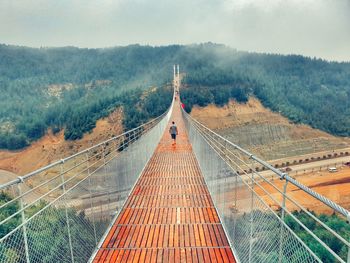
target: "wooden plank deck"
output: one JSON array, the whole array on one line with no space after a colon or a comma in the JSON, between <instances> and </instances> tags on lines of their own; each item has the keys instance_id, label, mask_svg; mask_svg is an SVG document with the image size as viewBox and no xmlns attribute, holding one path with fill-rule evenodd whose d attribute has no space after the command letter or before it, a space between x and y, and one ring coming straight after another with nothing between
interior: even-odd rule
<instances>
[{"instance_id":1,"label":"wooden plank deck","mask_svg":"<svg viewBox=\"0 0 350 263\"><path fill-rule=\"evenodd\" d=\"M180 106L175 104L171 121L174 120L178 128L177 145L173 145L167 128L154 154L134 188L124 207L97 253L93 262L211 262L236 262L233 255L203 177L187 136L181 114Z\"/></svg>"}]
</instances>

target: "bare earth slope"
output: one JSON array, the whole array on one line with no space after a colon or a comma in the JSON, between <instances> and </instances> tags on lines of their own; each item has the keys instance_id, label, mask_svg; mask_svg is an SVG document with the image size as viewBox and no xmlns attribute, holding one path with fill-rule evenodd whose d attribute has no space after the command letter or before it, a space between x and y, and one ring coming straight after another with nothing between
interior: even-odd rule
<instances>
[{"instance_id":1,"label":"bare earth slope","mask_svg":"<svg viewBox=\"0 0 350 263\"><path fill-rule=\"evenodd\" d=\"M221 108L214 105L210 105L204 108L194 107L190 114L195 118L210 128L229 139L231 141L247 149L266 160L271 160L291 156L295 156L310 153L350 147L350 139L337 137L312 128L306 125L298 125L290 123L288 119L277 113L272 112L261 104L260 101L254 98L250 98L247 104L239 104L233 101Z\"/></svg>"},{"instance_id":2,"label":"bare earth slope","mask_svg":"<svg viewBox=\"0 0 350 263\"><path fill-rule=\"evenodd\" d=\"M318 154L306 155L315 152L331 152L336 149L350 147L350 139L336 137L305 125L296 125L289 122L286 118L263 107L257 99L251 98L247 104L239 104L233 101L221 108L214 105L210 105L204 108L194 107L191 113L192 116L207 126L235 143L248 149L253 153L260 156L266 160L270 160L280 158L286 160L288 156L298 156L290 159L299 159L301 155L308 156L315 156ZM350 210L350 167L343 166L338 168L339 171L335 173L329 173L324 166L321 171L318 167L307 173L299 172L296 179L311 188L315 191L327 197L346 208ZM286 191L301 203L313 211L323 213L330 213L318 202L309 198L296 189L289 187ZM276 179L275 184L281 184L284 182ZM295 176L294 166L292 166L293 172L289 172L293 176ZM322 161L309 164L315 166ZM335 160L329 159L328 162L336 162ZM264 196L263 191L260 195ZM271 164L275 161L269 161ZM272 204L265 198L268 203ZM292 209L297 207L289 207ZM348 161L350 161L350 155Z\"/></svg>"},{"instance_id":3,"label":"bare earth slope","mask_svg":"<svg viewBox=\"0 0 350 263\"><path fill-rule=\"evenodd\" d=\"M0 182L4 182L13 179L13 174L5 172L8 171L20 175L28 173L55 161L80 151L114 136L122 133L123 129L122 122L122 109L119 108L112 113L106 118L97 121L96 126L91 133L85 134L82 139L75 141L64 141L64 130L55 135L50 131L42 138L23 150L19 151L0 151Z\"/></svg>"}]
</instances>

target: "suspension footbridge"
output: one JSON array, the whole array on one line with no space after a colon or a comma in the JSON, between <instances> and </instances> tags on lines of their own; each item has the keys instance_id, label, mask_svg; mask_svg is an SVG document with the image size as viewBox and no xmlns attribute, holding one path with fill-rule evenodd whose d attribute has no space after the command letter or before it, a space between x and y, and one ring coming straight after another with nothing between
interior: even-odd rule
<instances>
[{"instance_id":1,"label":"suspension footbridge","mask_svg":"<svg viewBox=\"0 0 350 263\"><path fill-rule=\"evenodd\" d=\"M108 233L93 262L114 262L118 261L125 262L145 262L146 258L151 262L180 262L184 261L193 262L235 262L232 252L212 200L189 141L182 117L179 103L175 103L172 110L171 120L176 122L180 134L175 145L171 139L169 134L166 130L154 153L137 182L118 218Z\"/></svg>"},{"instance_id":2,"label":"suspension footbridge","mask_svg":"<svg viewBox=\"0 0 350 263\"><path fill-rule=\"evenodd\" d=\"M335 213L346 222L350 217L349 211L301 184L296 180L207 128L182 110L178 94L180 83L179 71L174 70L174 96L172 104L167 112L152 121L104 142L5 184L1 185L0 250L0 262L220 262L350 262L349 236L340 231L339 227L325 222L317 215L298 202L288 189L293 188L298 194L317 201L330 214ZM172 143L168 130L171 120L176 122L179 133L176 144ZM257 165L275 174L283 184L278 184L254 169Z\"/></svg>"}]
</instances>

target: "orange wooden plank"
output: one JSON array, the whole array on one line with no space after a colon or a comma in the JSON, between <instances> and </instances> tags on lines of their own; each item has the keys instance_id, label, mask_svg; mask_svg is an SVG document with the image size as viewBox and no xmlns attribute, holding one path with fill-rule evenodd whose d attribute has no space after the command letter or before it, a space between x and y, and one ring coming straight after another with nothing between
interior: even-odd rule
<instances>
[{"instance_id":1,"label":"orange wooden plank","mask_svg":"<svg viewBox=\"0 0 350 263\"><path fill-rule=\"evenodd\" d=\"M141 255L141 249L137 249L135 252L135 254L132 262L137 263L138 263Z\"/></svg>"},{"instance_id":2,"label":"orange wooden plank","mask_svg":"<svg viewBox=\"0 0 350 263\"><path fill-rule=\"evenodd\" d=\"M203 225L197 225L200 237L201 242L201 246L203 247L207 246L207 240L205 236L204 229Z\"/></svg>"},{"instance_id":3,"label":"orange wooden plank","mask_svg":"<svg viewBox=\"0 0 350 263\"><path fill-rule=\"evenodd\" d=\"M176 122L180 133L177 139L177 144L173 146L169 135L166 130L154 154L140 177L119 216L110 230L93 262L235 262L235 260L213 204L187 136L179 107L175 106L171 119ZM102 249L108 247L112 249Z\"/></svg>"},{"instance_id":4,"label":"orange wooden plank","mask_svg":"<svg viewBox=\"0 0 350 263\"><path fill-rule=\"evenodd\" d=\"M125 251L123 257L122 257L120 262L126 262L130 261L128 260L131 250L129 249L125 250L123 251Z\"/></svg>"},{"instance_id":5,"label":"orange wooden plank","mask_svg":"<svg viewBox=\"0 0 350 263\"><path fill-rule=\"evenodd\" d=\"M199 260L197 254L198 249L192 249L192 261L195 262L199 262Z\"/></svg>"},{"instance_id":6,"label":"orange wooden plank","mask_svg":"<svg viewBox=\"0 0 350 263\"><path fill-rule=\"evenodd\" d=\"M195 244L196 247L200 247L202 245L201 242L200 236L198 228L198 226L196 223L193 227L194 234Z\"/></svg>"},{"instance_id":7,"label":"orange wooden plank","mask_svg":"<svg viewBox=\"0 0 350 263\"><path fill-rule=\"evenodd\" d=\"M205 262L204 259L202 249L197 249L198 262Z\"/></svg>"},{"instance_id":8,"label":"orange wooden plank","mask_svg":"<svg viewBox=\"0 0 350 263\"><path fill-rule=\"evenodd\" d=\"M120 251L121 250L110 250L110 252L112 255L111 260L110 258L110 262L116 262L117 261L118 255Z\"/></svg>"},{"instance_id":9,"label":"orange wooden plank","mask_svg":"<svg viewBox=\"0 0 350 263\"><path fill-rule=\"evenodd\" d=\"M217 261L219 262L223 262L223 260L220 249L219 248L215 248L214 250L216 257Z\"/></svg>"},{"instance_id":10,"label":"orange wooden plank","mask_svg":"<svg viewBox=\"0 0 350 263\"><path fill-rule=\"evenodd\" d=\"M174 254L175 254L174 258L174 262L180 262L181 260L180 249L175 249Z\"/></svg>"},{"instance_id":11,"label":"orange wooden plank","mask_svg":"<svg viewBox=\"0 0 350 263\"><path fill-rule=\"evenodd\" d=\"M160 232L160 225L156 225L155 228L154 232L154 236L151 247L157 248L155 247L157 247L158 239Z\"/></svg>"},{"instance_id":12,"label":"orange wooden plank","mask_svg":"<svg viewBox=\"0 0 350 263\"><path fill-rule=\"evenodd\" d=\"M229 248L225 248L226 253L229 259L229 262L236 262L236 261L233 254L231 249Z\"/></svg>"},{"instance_id":13,"label":"orange wooden plank","mask_svg":"<svg viewBox=\"0 0 350 263\"><path fill-rule=\"evenodd\" d=\"M230 262L228 257L224 248L220 248L220 251L223 262L226 262L224 263L229 262Z\"/></svg>"},{"instance_id":14,"label":"orange wooden plank","mask_svg":"<svg viewBox=\"0 0 350 263\"><path fill-rule=\"evenodd\" d=\"M142 238L140 247L142 248L146 247L146 246L148 239L150 229L150 225L145 225L143 239Z\"/></svg>"},{"instance_id":15,"label":"orange wooden plank","mask_svg":"<svg viewBox=\"0 0 350 263\"><path fill-rule=\"evenodd\" d=\"M164 228L164 234L163 243L162 247L168 247L169 241L169 237L170 227L169 225L165 225Z\"/></svg>"},{"instance_id":16,"label":"orange wooden plank","mask_svg":"<svg viewBox=\"0 0 350 263\"><path fill-rule=\"evenodd\" d=\"M185 250L186 254L186 262L191 263L192 261L192 249L190 248Z\"/></svg>"},{"instance_id":17,"label":"orange wooden plank","mask_svg":"<svg viewBox=\"0 0 350 263\"><path fill-rule=\"evenodd\" d=\"M207 225L209 230L210 235L212 243L214 247L218 247L219 245L216 237L216 233L213 228L214 228L214 225Z\"/></svg>"},{"instance_id":18,"label":"orange wooden plank","mask_svg":"<svg viewBox=\"0 0 350 263\"><path fill-rule=\"evenodd\" d=\"M210 258L212 263L216 263L218 262L217 260L215 250L217 249L210 248L208 249L209 251Z\"/></svg>"},{"instance_id":19,"label":"orange wooden plank","mask_svg":"<svg viewBox=\"0 0 350 263\"><path fill-rule=\"evenodd\" d=\"M146 249L146 252L145 259L144 263L150 263L151 262L152 250L150 249Z\"/></svg>"},{"instance_id":20,"label":"orange wooden plank","mask_svg":"<svg viewBox=\"0 0 350 263\"><path fill-rule=\"evenodd\" d=\"M153 226L151 226L149 232L148 238L147 240L146 247L152 247L153 238L155 227Z\"/></svg>"},{"instance_id":21,"label":"orange wooden plank","mask_svg":"<svg viewBox=\"0 0 350 263\"><path fill-rule=\"evenodd\" d=\"M141 243L143 239L146 239L144 238L145 230L146 226L145 225L141 225L140 228L140 230L138 231L140 231L135 244L135 248L136 247L138 248L141 247Z\"/></svg>"},{"instance_id":22,"label":"orange wooden plank","mask_svg":"<svg viewBox=\"0 0 350 263\"><path fill-rule=\"evenodd\" d=\"M163 245L163 240L165 227L166 226L162 225L160 227L158 238L158 243L157 247L162 247Z\"/></svg>"},{"instance_id":23,"label":"orange wooden plank","mask_svg":"<svg viewBox=\"0 0 350 263\"><path fill-rule=\"evenodd\" d=\"M163 262L163 254L164 250L162 249L158 249L157 254L157 262Z\"/></svg>"},{"instance_id":24,"label":"orange wooden plank","mask_svg":"<svg viewBox=\"0 0 350 263\"><path fill-rule=\"evenodd\" d=\"M125 252L126 254L126 250L120 250L116 259L114 262L123 262L121 261L122 259Z\"/></svg>"},{"instance_id":25,"label":"orange wooden plank","mask_svg":"<svg viewBox=\"0 0 350 263\"><path fill-rule=\"evenodd\" d=\"M151 260L149 261L153 263L157 262L157 250L156 249L152 249Z\"/></svg>"},{"instance_id":26,"label":"orange wooden plank","mask_svg":"<svg viewBox=\"0 0 350 263\"><path fill-rule=\"evenodd\" d=\"M211 262L209 253L208 248L204 248L202 249L204 260L204 262Z\"/></svg>"},{"instance_id":27,"label":"orange wooden plank","mask_svg":"<svg viewBox=\"0 0 350 263\"><path fill-rule=\"evenodd\" d=\"M134 260L136 250L134 249L130 249L130 253L128 258L127 261L128 262L133 262Z\"/></svg>"},{"instance_id":28,"label":"orange wooden plank","mask_svg":"<svg viewBox=\"0 0 350 263\"><path fill-rule=\"evenodd\" d=\"M163 253L163 261L164 263L168 263L169 261L169 250L167 249L165 249Z\"/></svg>"},{"instance_id":29,"label":"orange wooden plank","mask_svg":"<svg viewBox=\"0 0 350 263\"><path fill-rule=\"evenodd\" d=\"M139 262L145 262L146 256L146 254L147 250L145 249L143 249L142 248L140 257Z\"/></svg>"}]
</instances>

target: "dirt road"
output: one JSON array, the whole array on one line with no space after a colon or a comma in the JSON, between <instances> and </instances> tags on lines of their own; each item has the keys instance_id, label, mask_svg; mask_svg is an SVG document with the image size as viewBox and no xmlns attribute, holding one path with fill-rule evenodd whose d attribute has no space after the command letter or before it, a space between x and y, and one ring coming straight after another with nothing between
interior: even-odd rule
<instances>
[{"instance_id":1,"label":"dirt road","mask_svg":"<svg viewBox=\"0 0 350 263\"><path fill-rule=\"evenodd\" d=\"M332 173L325 171L316 171L299 175L296 179L313 190L349 210L350 208L350 167L343 166L338 168L338 172ZM324 204L308 195L302 191L291 185L289 185L287 189L287 194L296 200L305 207L318 213L332 213L333 211L327 208ZM284 181L278 180L273 180L273 182L279 189L283 188ZM274 206L275 204L261 191L261 195L269 205ZM262 186L270 189L273 195L278 196L277 192L270 188L267 183L262 183ZM287 202L287 206L292 210L298 208L290 202Z\"/></svg>"},{"instance_id":2,"label":"dirt road","mask_svg":"<svg viewBox=\"0 0 350 263\"><path fill-rule=\"evenodd\" d=\"M336 158L317 161L306 163L295 165L289 167L293 170L286 173L293 177L298 177L303 174L310 173L327 170L330 167L338 167L342 166L342 164L346 162L350 162L350 156L345 156L347 157L342 157ZM269 171L262 171L264 172L259 172L266 177L272 176L276 176L273 172Z\"/></svg>"}]
</instances>

